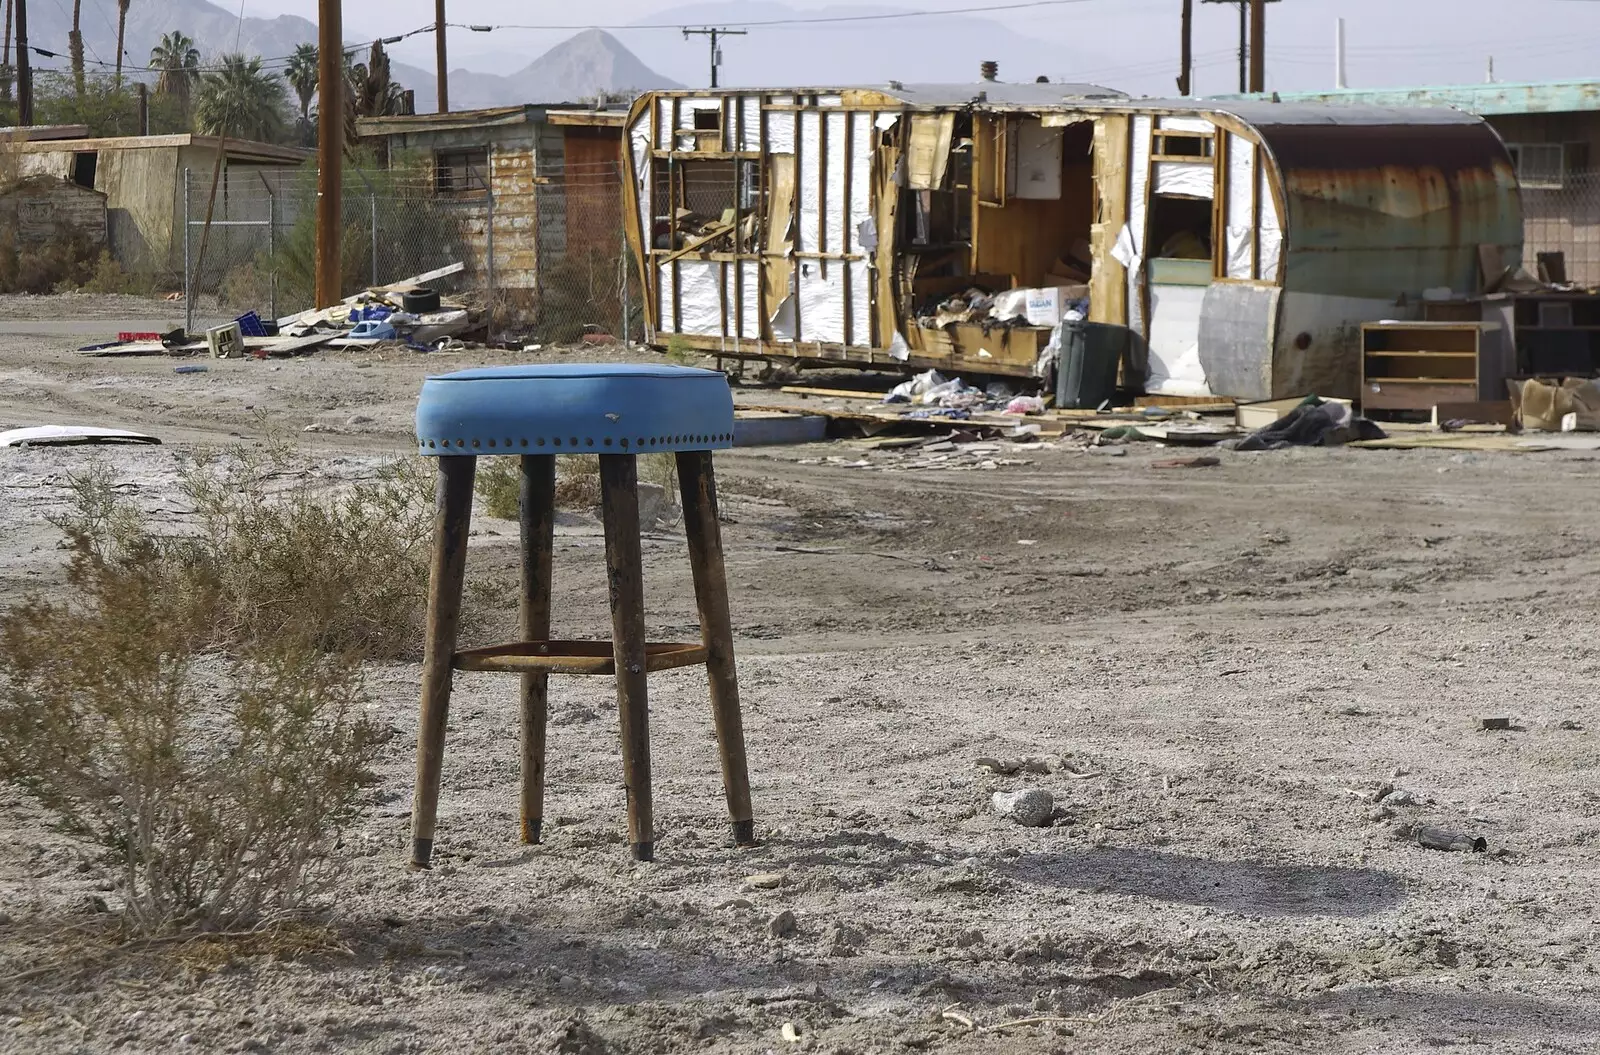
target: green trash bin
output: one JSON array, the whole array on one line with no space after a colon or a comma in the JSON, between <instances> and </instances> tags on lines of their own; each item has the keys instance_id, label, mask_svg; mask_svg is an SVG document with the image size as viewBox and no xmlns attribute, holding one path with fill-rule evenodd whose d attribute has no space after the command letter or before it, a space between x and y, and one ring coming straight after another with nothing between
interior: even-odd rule
<instances>
[{"instance_id":1,"label":"green trash bin","mask_svg":"<svg viewBox=\"0 0 1600 1055\"><path fill-rule=\"evenodd\" d=\"M1056 407L1062 409L1093 409L1113 399L1116 392L1118 367L1127 351L1130 330L1123 326L1082 321L1064 321L1062 325L1061 345L1056 377Z\"/></svg>"}]
</instances>

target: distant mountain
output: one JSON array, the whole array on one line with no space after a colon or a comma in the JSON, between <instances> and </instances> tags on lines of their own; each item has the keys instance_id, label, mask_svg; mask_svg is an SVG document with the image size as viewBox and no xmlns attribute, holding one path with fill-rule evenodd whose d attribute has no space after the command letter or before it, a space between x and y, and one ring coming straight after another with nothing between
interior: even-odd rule
<instances>
[{"instance_id":1,"label":"distant mountain","mask_svg":"<svg viewBox=\"0 0 1600 1055\"><path fill-rule=\"evenodd\" d=\"M556 45L519 71L502 76L463 69L450 70L450 103L453 110L523 103L575 102L602 92L682 87L677 83L654 72L609 33L588 29ZM393 61L391 75L415 90L418 112L432 112L436 107L433 72Z\"/></svg>"}]
</instances>

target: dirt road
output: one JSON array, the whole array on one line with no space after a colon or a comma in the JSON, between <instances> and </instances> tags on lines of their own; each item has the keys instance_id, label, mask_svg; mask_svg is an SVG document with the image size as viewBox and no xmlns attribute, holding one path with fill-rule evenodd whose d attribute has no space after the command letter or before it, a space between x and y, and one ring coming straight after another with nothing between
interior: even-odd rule
<instances>
[{"instance_id":1,"label":"dirt road","mask_svg":"<svg viewBox=\"0 0 1600 1055\"><path fill-rule=\"evenodd\" d=\"M90 973L27 975L105 885L93 856L45 829L17 790L0 790L10 836L0 848L0 1051L550 1052L1001 1052L1594 1051L1597 895L1596 681L1600 506L1593 455L1310 450L1233 455L1212 469L1155 470L1156 451L1110 457L1045 447L991 470L902 470L904 455L821 446L733 452L718 459L760 849L728 846L702 673L681 669L651 679L658 861L638 866L626 854L614 692L606 678L554 682L546 844L518 846L515 682L488 674L457 675L434 871L406 872L418 664L376 665L369 678L382 718L395 727L369 817L344 840L353 868L331 914L349 953L247 958L208 972L128 955ZM291 431L340 472L403 450L422 374L509 357L322 355L285 363L211 363L209 373L176 375L166 360L85 360L33 339L0 338L0 426L73 421L151 429L172 446L104 453L145 508L177 519L171 475L179 451ZM44 520L90 452L0 450L0 594L9 601L53 575L62 557ZM607 624L600 531L587 522L561 528L556 559L557 633L602 637ZM682 534L667 528L645 540L652 639L695 634ZM514 524L479 518L469 561L473 574L513 582ZM1058 809L1052 826L1027 829L995 815L992 792L1048 789ZM1430 852L1394 832L1418 822L1481 834L1488 853ZM473 597L483 640L508 635L515 614L487 589ZM996 775L975 762L1046 759L1049 772ZM1513 716L1513 731L1477 732L1487 715Z\"/></svg>"}]
</instances>

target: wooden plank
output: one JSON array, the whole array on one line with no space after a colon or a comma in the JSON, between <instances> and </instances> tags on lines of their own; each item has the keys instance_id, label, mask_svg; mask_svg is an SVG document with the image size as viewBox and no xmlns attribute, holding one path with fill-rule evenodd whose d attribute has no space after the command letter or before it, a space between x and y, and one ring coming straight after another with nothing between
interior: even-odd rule
<instances>
[{"instance_id":1,"label":"wooden plank","mask_svg":"<svg viewBox=\"0 0 1600 1055\"><path fill-rule=\"evenodd\" d=\"M1232 412L1236 404L1234 400L1219 400L1214 397L1199 397L1164 395L1140 395L1135 397L1134 403L1135 407L1166 407L1181 408L1202 413L1211 412L1215 413Z\"/></svg>"},{"instance_id":2,"label":"wooden plank","mask_svg":"<svg viewBox=\"0 0 1600 1055\"><path fill-rule=\"evenodd\" d=\"M907 147L906 186L913 190L940 190L946 170L953 136L954 113L919 113L911 116L909 140Z\"/></svg>"},{"instance_id":3,"label":"wooden plank","mask_svg":"<svg viewBox=\"0 0 1600 1055\"><path fill-rule=\"evenodd\" d=\"M802 250L806 248L802 230L800 204L802 199L805 176L803 144L803 123L804 113L798 112L794 115L793 158L794 162L793 173L794 185L792 199L792 249ZM792 296L794 330L793 343L799 345L803 335L799 292L800 267L790 267L790 284L788 295Z\"/></svg>"},{"instance_id":4,"label":"wooden plank","mask_svg":"<svg viewBox=\"0 0 1600 1055\"><path fill-rule=\"evenodd\" d=\"M432 281L460 273L465 270L465 264L459 261L433 270L405 278L384 286L369 287L372 291L387 292L397 292L415 288ZM303 318L317 313L317 309L310 309L276 320L280 328L298 325ZM341 304L352 304L362 299L369 290L364 288L362 292L343 298Z\"/></svg>"},{"instance_id":5,"label":"wooden plank","mask_svg":"<svg viewBox=\"0 0 1600 1055\"><path fill-rule=\"evenodd\" d=\"M758 178L762 192L758 199L755 246L760 253L771 253L773 249L770 227L770 203L773 175L768 144L767 112L764 105L768 97L757 96L757 129L759 145ZM758 267L757 298L757 342L771 339L770 322L771 313L768 296L768 277L766 265L762 263Z\"/></svg>"},{"instance_id":6,"label":"wooden plank","mask_svg":"<svg viewBox=\"0 0 1600 1055\"><path fill-rule=\"evenodd\" d=\"M1261 182L1259 171L1261 156L1259 145L1252 141L1250 145L1252 156L1249 179L1250 187L1250 208L1249 227L1251 243L1251 277L1256 280L1261 280L1260 257L1260 210L1259 193Z\"/></svg>"},{"instance_id":7,"label":"wooden plank","mask_svg":"<svg viewBox=\"0 0 1600 1055\"><path fill-rule=\"evenodd\" d=\"M1434 405L1444 403L1470 402L1476 397L1476 381L1470 381L1453 383L1418 379L1407 383L1369 382L1363 385L1361 398L1362 410L1383 409L1395 409L1429 411Z\"/></svg>"},{"instance_id":8,"label":"wooden plank","mask_svg":"<svg viewBox=\"0 0 1600 1055\"><path fill-rule=\"evenodd\" d=\"M768 211L763 249L762 276L762 308L761 331L763 340L777 340L770 321L791 290L794 267L790 254L792 248L794 204L798 197L795 184L796 158L790 154L774 154L768 156L768 169L771 179L765 207Z\"/></svg>"},{"instance_id":9,"label":"wooden plank","mask_svg":"<svg viewBox=\"0 0 1600 1055\"><path fill-rule=\"evenodd\" d=\"M1214 153L1213 201L1211 236L1213 271L1212 276L1213 282L1227 277L1229 261L1227 234L1228 209L1231 185L1229 169L1230 139L1224 134L1216 137Z\"/></svg>"},{"instance_id":10,"label":"wooden plank","mask_svg":"<svg viewBox=\"0 0 1600 1055\"><path fill-rule=\"evenodd\" d=\"M665 158L670 156L683 160L755 160L760 156L758 151L707 150L676 150L656 149L651 152L653 157Z\"/></svg>"},{"instance_id":11,"label":"wooden plank","mask_svg":"<svg viewBox=\"0 0 1600 1055\"><path fill-rule=\"evenodd\" d=\"M1098 191L1099 212L1091 226L1092 262L1090 305L1090 321L1120 325L1127 324L1126 270L1110 253L1118 235L1127 222L1129 119L1123 115L1103 115L1095 119L1095 175Z\"/></svg>"},{"instance_id":12,"label":"wooden plank","mask_svg":"<svg viewBox=\"0 0 1600 1055\"><path fill-rule=\"evenodd\" d=\"M785 386L779 389L782 393L799 395L803 397L842 398L863 399L877 401L881 401L883 394L860 391L802 386Z\"/></svg>"},{"instance_id":13,"label":"wooden plank","mask_svg":"<svg viewBox=\"0 0 1600 1055\"><path fill-rule=\"evenodd\" d=\"M682 248L674 250L654 260L657 265L673 262L706 244L737 228L733 224L718 224L714 229L687 242ZM705 254L704 259L730 258L738 254Z\"/></svg>"},{"instance_id":14,"label":"wooden plank","mask_svg":"<svg viewBox=\"0 0 1600 1055\"><path fill-rule=\"evenodd\" d=\"M847 111L844 115L843 170L843 183L840 196L841 232L840 251L846 254L851 253L854 236L852 220L853 194L853 134L855 115ZM843 330L844 344L848 346L855 343L853 301L853 274L849 264L843 266Z\"/></svg>"},{"instance_id":15,"label":"wooden plank","mask_svg":"<svg viewBox=\"0 0 1600 1055\"><path fill-rule=\"evenodd\" d=\"M1432 425L1437 428L1447 422L1462 421L1478 424L1492 424L1509 426L1515 423L1515 412L1513 403L1509 400L1478 401L1436 404L1432 409Z\"/></svg>"},{"instance_id":16,"label":"wooden plank","mask_svg":"<svg viewBox=\"0 0 1600 1055\"><path fill-rule=\"evenodd\" d=\"M830 251L827 237L828 219L828 135L829 115L817 112L818 132L818 155L816 163L818 188L818 222L816 250L822 254Z\"/></svg>"}]
</instances>

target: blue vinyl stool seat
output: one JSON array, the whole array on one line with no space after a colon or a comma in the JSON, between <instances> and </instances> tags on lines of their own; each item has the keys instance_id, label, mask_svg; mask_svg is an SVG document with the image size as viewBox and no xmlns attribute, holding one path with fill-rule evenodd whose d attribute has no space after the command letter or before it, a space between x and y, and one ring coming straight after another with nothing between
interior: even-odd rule
<instances>
[{"instance_id":1,"label":"blue vinyl stool seat","mask_svg":"<svg viewBox=\"0 0 1600 1055\"><path fill-rule=\"evenodd\" d=\"M724 784L736 845L755 843L711 452L732 447L734 420L731 392L721 372L657 365L551 364L472 369L425 378L415 415L419 454L438 459L439 472L423 674L411 864L426 869L431 860L453 670L499 671L521 674L522 838L527 844L541 841L549 673L616 675L630 840L634 857L650 861L654 849L646 674L683 665L706 665ZM519 641L460 650L457 643L476 458L490 455L518 455L521 473L519 503L522 550ZM550 639L556 455L599 455L613 640L556 641ZM645 641L636 456L669 451L676 461L701 631L699 644Z\"/></svg>"},{"instance_id":2,"label":"blue vinyl stool seat","mask_svg":"<svg viewBox=\"0 0 1600 1055\"><path fill-rule=\"evenodd\" d=\"M425 379L417 410L416 429L421 455L456 453L601 453L716 450L732 447L734 420L732 395L720 371L655 365L552 364L471 369Z\"/></svg>"}]
</instances>

